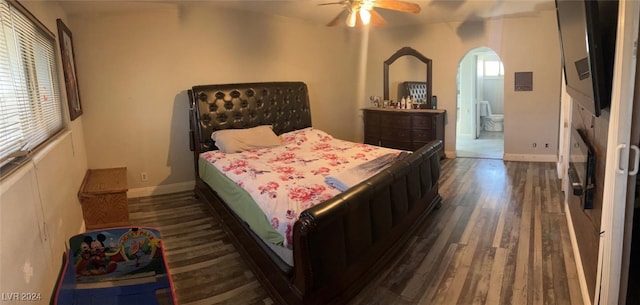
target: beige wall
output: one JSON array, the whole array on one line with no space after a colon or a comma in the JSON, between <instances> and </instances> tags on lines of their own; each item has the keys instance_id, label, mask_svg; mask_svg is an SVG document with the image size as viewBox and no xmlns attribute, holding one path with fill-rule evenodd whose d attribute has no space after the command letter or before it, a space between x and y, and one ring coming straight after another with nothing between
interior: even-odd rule
<instances>
[{"instance_id":1,"label":"beige wall","mask_svg":"<svg viewBox=\"0 0 640 305\"><path fill-rule=\"evenodd\" d=\"M77 198L77 193L87 168L87 162L83 131L83 116L68 124L67 131L50 144L36 153L30 162L0 182L0 285L3 293L18 292L31 292L40 294L41 300L33 304L48 304L59 272L66 243L69 237L80 232L82 225L82 210ZM66 19L65 13L57 4L25 1L22 3L52 32L57 35L56 18ZM61 86L61 96L64 106L64 116L68 119L64 86ZM60 83L64 80L60 63L58 63Z\"/></svg>"},{"instance_id":2,"label":"beige wall","mask_svg":"<svg viewBox=\"0 0 640 305\"><path fill-rule=\"evenodd\" d=\"M445 150L449 156L455 151L456 117L456 76L459 62L470 49L485 46L492 48L502 59L505 69L504 111L505 115L505 158L533 160L540 159L553 160L557 149L560 101L561 69L559 42L557 35L557 23L554 11L547 11L535 17L507 18L472 24L450 23L431 24L417 27L388 28L374 31L370 34L367 72L366 95L382 95L382 62L403 46L410 46L433 60L433 94L438 96L438 106L447 110L446 141ZM513 90L514 72L529 72L533 72L533 92L517 92ZM542 143L549 143L550 147L545 149ZM532 147L533 142L538 143L537 148Z\"/></svg>"},{"instance_id":3,"label":"beige wall","mask_svg":"<svg viewBox=\"0 0 640 305\"><path fill-rule=\"evenodd\" d=\"M505 153L514 159L555 159L557 145L560 81L560 60L554 11L533 17L489 21L480 28L443 23L418 27L377 29L368 33L340 28L328 28L285 18L213 7L195 2L188 5L147 3L142 10L106 13L99 11L68 16L76 50L79 80L84 109L84 121L90 168L128 166L129 189L146 189L152 194L157 186L175 186L188 190L193 179L192 157L188 149L187 89L197 84L290 80L300 80L309 84L313 121L314 125L344 139L362 141L361 107L368 105L368 95L382 95L382 62L402 46L411 46L434 60L433 93L439 97L439 106L448 110L445 151L455 152L456 78L458 62L468 50L481 46L492 47L505 63ZM513 92L513 72L534 71L534 92ZM149 182L140 181L140 172L148 172ZM360 60L365 60L364 69L360 67ZM551 148L544 148L543 143L549 143Z\"/></svg>"},{"instance_id":4,"label":"beige wall","mask_svg":"<svg viewBox=\"0 0 640 305\"><path fill-rule=\"evenodd\" d=\"M327 28L284 18L218 8L197 3L186 6L149 3L141 10L118 13L93 13L70 16L70 27L73 32L80 86L84 110L84 122L90 168L128 166L129 188L138 188L182 184L193 180L193 159L188 147L188 102L186 90L194 85L221 83L300 80L309 85L313 125L341 138L356 141L358 126L354 119L356 111L355 99L357 78L355 67L359 55L360 35L340 28ZM140 172L148 172L149 182L140 182Z\"/></svg>"}]
</instances>

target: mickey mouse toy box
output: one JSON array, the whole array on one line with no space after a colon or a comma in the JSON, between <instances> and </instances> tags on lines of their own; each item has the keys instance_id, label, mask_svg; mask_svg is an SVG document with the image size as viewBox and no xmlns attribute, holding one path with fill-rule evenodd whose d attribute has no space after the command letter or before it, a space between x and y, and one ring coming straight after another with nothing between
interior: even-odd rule
<instances>
[{"instance_id":1,"label":"mickey mouse toy box","mask_svg":"<svg viewBox=\"0 0 640 305\"><path fill-rule=\"evenodd\" d=\"M167 267L159 231L153 228L133 227L104 229L87 232L73 236L69 241L69 249L66 254L65 265L59 281L54 304L65 305L81 304L86 305L96 305L147 304L152 305L177 304L171 278Z\"/></svg>"}]
</instances>

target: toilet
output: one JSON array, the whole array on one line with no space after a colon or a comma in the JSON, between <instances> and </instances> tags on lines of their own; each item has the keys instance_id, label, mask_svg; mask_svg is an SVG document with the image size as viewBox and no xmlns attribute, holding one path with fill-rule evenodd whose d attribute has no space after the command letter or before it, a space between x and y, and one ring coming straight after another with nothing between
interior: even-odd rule
<instances>
[{"instance_id":1,"label":"toilet","mask_svg":"<svg viewBox=\"0 0 640 305\"><path fill-rule=\"evenodd\" d=\"M480 114L483 129L487 131L503 131L504 115L502 114L493 114L492 112L490 103L487 101L479 101L479 116Z\"/></svg>"}]
</instances>

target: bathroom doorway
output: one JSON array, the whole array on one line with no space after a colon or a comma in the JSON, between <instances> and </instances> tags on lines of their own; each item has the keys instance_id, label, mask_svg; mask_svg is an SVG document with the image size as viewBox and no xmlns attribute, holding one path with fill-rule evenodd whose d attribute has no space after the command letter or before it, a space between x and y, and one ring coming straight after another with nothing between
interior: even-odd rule
<instances>
[{"instance_id":1,"label":"bathroom doorway","mask_svg":"<svg viewBox=\"0 0 640 305\"><path fill-rule=\"evenodd\" d=\"M484 158L502 159L504 154L504 67L500 58L496 52L487 47L479 47L471 50L462 58L458 66L457 81L456 157Z\"/></svg>"}]
</instances>

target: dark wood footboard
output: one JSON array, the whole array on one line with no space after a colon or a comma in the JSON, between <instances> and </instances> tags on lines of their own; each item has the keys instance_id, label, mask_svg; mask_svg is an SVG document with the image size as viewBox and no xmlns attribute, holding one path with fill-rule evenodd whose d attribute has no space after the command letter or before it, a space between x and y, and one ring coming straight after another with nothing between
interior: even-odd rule
<instances>
[{"instance_id":1,"label":"dark wood footboard","mask_svg":"<svg viewBox=\"0 0 640 305\"><path fill-rule=\"evenodd\" d=\"M393 256L423 221L430 211L441 203L441 198L438 192L438 181L440 170L438 150L442 149L442 142L434 141L417 150L414 154L396 163L379 174L327 201L317 205L303 212L294 228L294 274L292 280L293 287L301 296L305 304L341 304L355 295Z\"/></svg>"}]
</instances>

